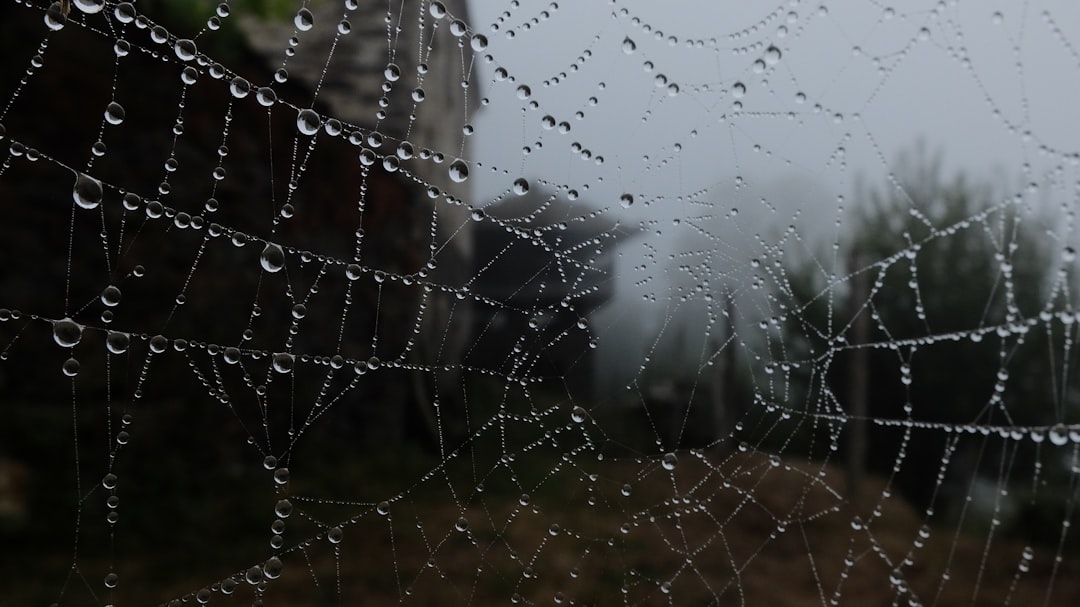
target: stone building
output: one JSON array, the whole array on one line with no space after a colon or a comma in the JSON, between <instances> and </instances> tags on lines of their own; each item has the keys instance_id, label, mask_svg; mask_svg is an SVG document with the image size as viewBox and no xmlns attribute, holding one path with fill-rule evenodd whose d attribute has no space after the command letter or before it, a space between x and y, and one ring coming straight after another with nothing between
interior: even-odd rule
<instances>
[{"instance_id":1,"label":"stone building","mask_svg":"<svg viewBox=\"0 0 1080 607\"><path fill-rule=\"evenodd\" d=\"M470 335L471 298L457 296L472 274L472 232L468 215L468 181L450 179L450 165L466 154L462 127L477 108L475 84L470 82L472 57L465 0L442 1L444 15L424 1L386 4L359 3L350 11L337 2L314 3L295 21L246 17L240 22L249 44L271 70L287 74L287 82L308 92L308 99L289 99L291 105L314 108L325 120L333 119L342 123L341 139L357 145L350 158L360 153L375 161L365 173L362 186L363 242L357 253L347 218L334 215L355 213L356 207L336 203L308 209L291 228L296 241L324 250L338 242L334 255L355 255L360 265L396 278L418 276L436 287L426 300L418 338L410 338L418 316L422 289L389 281L380 293L394 302L380 311L380 325L386 329L384 342L409 352L405 362L423 369L398 382L386 382L376 401L413 402L415 407L375 407L369 412L381 420L366 419L361 425L378 429L379 437L403 435L420 418L420 431L432 439L438 432L431 405L438 390L444 415L453 410L461 376L458 366ZM361 170L360 163L343 164L340 169L354 173ZM402 409L411 409L416 415L399 416ZM306 29L297 26L302 19L311 25ZM384 158L395 164L387 171Z\"/></svg>"}]
</instances>

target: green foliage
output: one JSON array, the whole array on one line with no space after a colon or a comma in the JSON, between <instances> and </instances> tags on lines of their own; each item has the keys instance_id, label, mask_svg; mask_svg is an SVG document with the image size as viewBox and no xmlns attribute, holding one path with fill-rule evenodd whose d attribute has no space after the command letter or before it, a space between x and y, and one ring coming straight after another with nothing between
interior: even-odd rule
<instances>
[{"instance_id":1,"label":"green foliage","mask_svg":"<svg viewBox=\"0 0 1080 607\"><path fill-rule=\"evenodd\" d=\"M1070 408L1063 378L1070 378L1059 354L1066 350L1062 325L1045 317L1065 288L1055 265L1055 253L1036 227L1043 219L1020 206L1018 198L995 202L991 188L970 183L960 177L948 182L941 177L937 161L919 159L915 162L902 161L887 190L859 194L850 235L839 250L848 267L831 282L815 261L789 265L776 296L787 309L782 330L783 353L773 358L793 363L779 400L786 406L825 419L850 412L853 400L851 378L855 363L864 365L868 375L867 416L878 419L909 420L951 427L970 425L1053 425ZM895 481L909 498L924 506L951 493L959 495L974 473L996 478L1003 450L1010 449L1018 470L1030 469L1037 456L1029 441L992 441L980 435L964 435L923 428L907 434L902 426L889 427L871 425L867 466L882 472L891 472L900 453L905 454ZM848 425L802 423L792 443L819 446L847 442ZM946 468L944 486L935 487L948 443L958 441ZM860 315L869 315L869 334L861 339L854 328Z\"/></svg>"}]
</instances>

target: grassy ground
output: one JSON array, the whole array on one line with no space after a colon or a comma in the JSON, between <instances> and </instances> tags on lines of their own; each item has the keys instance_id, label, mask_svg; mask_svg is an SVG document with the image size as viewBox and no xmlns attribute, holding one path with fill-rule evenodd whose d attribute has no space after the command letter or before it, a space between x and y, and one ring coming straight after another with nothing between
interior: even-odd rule
<instances>
[{"instance_id":1,"label":"grassy ground","mask_svg":"<svg viewBox=\"0 0 1080 607\"><path fill-rule=\"evenodd\" d=\"M1037 550L1025 561L1023 545L931 527L921 539L922 521L900 498L887 497L881 479L871 479L864 501L851 505L842 500L843 473L828 466L783 461L761 455L681 456L675 470L667 471L658 462L598 461L590 457L559 459L556 454L533 453L494 471L477 481L472 470L478 459L463 458L460 467L437 468L429 479L396 488L391 478L423 479L433 463L419 456L323 466L331 477L311 482L320 486L319 501L304 501L302 482L294 490L295 513L288 519L282 576L261 586L244 582L245 570L270 558L268 515L261 531L250 531L240 515L218 510L172 529L167 518L155 521L155 545L138 541L137 530L118 531L114 538L85 536L74 570L68 544L55 551L28 541L2 550L0 605L51 604L70 573L61 604L158 604L177 597L198 604L197 591L206 587L212 604L249 604L260 595L266 605L493 605L497 604L662 605L823 605L839 592L840 604L874 606L907 603L911 597L926 605L1042 605L1050 592L1048 604L1080 604L1077 563L1066 560L1055 566L1053 553ZM348 519L340 544L327 541L327 524ZM384 517L373 509L378 496L402 495ZM121 576L116 590L108 592L101 583L110 567ZM335 492L345 497L374 496L363 503L333 503ZM237 590L225 595L222 580L236 579ZM400 476L374 473L391 465ZM229 504L228 498L207 496L209 502ZM468 523L464 532L454 528L462 517Z\"/></svg>"}]
</instances>

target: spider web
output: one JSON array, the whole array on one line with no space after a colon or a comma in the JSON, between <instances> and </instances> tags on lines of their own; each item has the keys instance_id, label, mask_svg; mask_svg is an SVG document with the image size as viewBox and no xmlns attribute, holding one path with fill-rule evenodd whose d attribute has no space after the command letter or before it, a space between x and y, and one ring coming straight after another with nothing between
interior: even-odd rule
<instances>
[{"instance_id":1,"label":"spider web","mask_svg":"<svg viewBox=\"0 0 1080 607\"><path fill-rule=\"evenodd\" d=\"M70 605L294 604L1047 605L1080 601L1073 522L1080 462L1074 363L1075 219L1078 187L1076 10L1050 3L838 2L747 7L737 3L391 1L387 2L16 1L4 4L0 106L0 401L1 602Z\"/></svg>"}]
</instances>

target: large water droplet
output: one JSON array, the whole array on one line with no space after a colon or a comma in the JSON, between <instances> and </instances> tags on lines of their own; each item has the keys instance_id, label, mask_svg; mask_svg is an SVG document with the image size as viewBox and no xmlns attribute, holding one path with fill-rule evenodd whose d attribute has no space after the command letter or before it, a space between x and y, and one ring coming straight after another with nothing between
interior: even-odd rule
<instances>
[{"instance_id":1,"label":"large water droplet","mask_svg":"<svg viewBox=\"0 0 1080 607\"><path fill-rule=\"evenodd\" d=\"M1050 428L1048 435L1050 442L1056 446L1061 446L1066 445L1069 441L1069 429L1065 424L1059 423Z\"/></svg>"},{"instance_id":2,"label":"large water droplet","mask_svg":"<svg viewBox=\"0 0 1080 607\"><path fill-rule=\"evenodd\" d=\"M399 80L401 73L400 68L394 63L389 63L384 70L384 75L387 80L391 82Z\"/></svg>"},{"instance_id":3,"label":"large water droplet","mask_svg":"<svg viewBox=\"0 0 1080 607\"><path fill-rule=\"evenodd\" d=\"M275 273L281 270L285 264L285 258L283 250L280 245L273 243L267 243L260 256L260 264L264 270L271 273Z\"/></svg>"},{"instance_id":4,"label":"large water droplet","mask_svg":"<svg viewBox=\"0 0 1080 607\"><path fill-rule=\"evenodd\" d=\"M327 533L327 540L332 544L338 544L342 541L343 537L343 532L342 527L336 526L329 529Z\"/></svg>"},{"instance_id":5,"label":"large water droplet","mask_svg":"<svg viewBox=\"0 0 1080 607\"><path fill-rule=\"evenodd\" d=\"M297 120L297 125L298 129L302 134L310 136L315 135L320 129L322 124L321 119L318 113L311 109L303 109L298 113Z\"/></svg>"},{"instance_id":6,"label":"large water droplet","mask_svg":"<svg viewBox=\"0 0 1080 607\"><path fill-rule=\"evenodd\" d=\"M93 209L99 206L102 200L103 194L103 189L100 181L85 174L79 173L73 188L73 201L80 207L86 209Z\"/></svg>"},{"instance_id":7,"label":"large water droplet","mask_svg":"<svg viewBox=\"0 0 1080 607\"><path fill-rule=\"evenodd\" d=\"M287 353L274 353L272 360L272 366L274 370L279 373L286 374L292 371L294 367L294 355Z\"/></svg>"},{"instance_id":8,"label":"large water droplet","mask_svg":"<svg viewBox=\"0 0 1080 607\"><path fill-rule=\"evenodd\" d=\"M174 46L174 51L177 57L183 61L189 61L195 58L197 54L197 47L194 41L190 39L179 39Z\"/></svg>"},{"instance_id":9,"label":"large water droplet","mask_svg":"<svg viewBox=\"0 0 1080 607\"><path fill-rule=\"evenodd\" d=\"M438 19L444 18L447 14L447 10L442 2L436 1L431 4L429 10L430 14L434 17Z\"/></svg>"},{"instance_id":10,"label":"large water droplet","mask_svg":"<svg viewBox=\"0 0 1080 607\"><path fill-rule=\"evenodd\" d=\"M636 44L633 40L628 37L625 37L622 43L622 49L625 54L630 55L636 51Z\"/></svg>"},{"instance_id":11,"label":"large water droplet","mask_svg":"<svg viewBox=\"0 0 1080 607\"><path fill-rule=\"evenodd\" d=\"M167 348L169 342L167 338L162 335L154 335L149 342L149 347L152 352L158 354L163 353Z\"/></svg>"},{"instance_id":12,"label":"large water droplet","mask_svg":"<svg viewBox=\"0 0 1080 607\"><path fill-rule=\"evenodd\" d=\"M130 336L126 333L114 331L110 331L107 336L106 345L109 352L113 354L122 354L128 350L130 343Z\"/></svg>"},{"instance_id":13,"label":"large water droplet","mask_svg":"<svg viewBox=\"0 0 1080 607\"><path fill-rule=\"evenodd\" d=\"M67 18L62 9L61 3L57 1L51 3L46 12L44 17L44 21L49 30L56 31L61 29L66 25Z\"/></svg>"},{"instance_id":14,"label":"large water droplet","mask_svg":"<svg viewBox=\"0 0 1080 607\"><path fill-rule=\"evenodd\" d=\"M114 15L117 21L125 24L133 22L136 17L136 12L132 2L119 2L114 9Z\"/></svg>"},{"instance_id":15,"label":"large water droplet","mask_svg":"<svg viewBox=\"0 0 1080 607\"><path fill-rule=\"evenodd\" d=\"M105 107L105 121L111 124L119 124L124 121L124 116L126 116L126 112L124 111L124 107L116 102L109 102L109 105Z\"/></svg>"},{"instance_id":16,"label":"large water droplet","mask_svg":"<svg viewBox=\"0 0 1080 607\"><path fill-rule=\"evenodd\" d=\"M522 195L526 194L529 190L529 186L528 181L523 178L519 178L514 181L513 186L513 192L518 195Z\"/></svg>"},{"instance_id":17,"label":"large water droplet","mask_svg":"<svg viewBox=\"0 0 1080 607\"><path fill-rule=\"evenodd\" d=\"M482 34L475 34L471 39L470 43L473 50L477 52L482 52L487 48L488 44L488 39Z\"/></svg>"},{"instance_id":18,"label":"large water droplet","mask_svg":"<svg viewBox=\"0 0 1080 607\"><path fill-rule=\"evenodd\" d=\"M573 422L578 423L583 423L587 417L587 413L585 409L579 406L575 406L571 413L571 418Z\"/></svg>"},{"instance_id":19,"label":"large water droplet","mask_svg":"<svg viewBox=\"0 0 1080 607\"><path fill-rule=\"evenodd\" d=\"M620 203L623 208L629 208L633 204L634 200L633 196L628 193L624 193L620 198Z\"/></svg>"},{"instance_id":20,"label":"large water droplet","mask_svg":"<svg viewBox=\"0 0 1080 607\"><path fill-rule=\"evenodd\" d=\"M70 377L74 377L78 375L80 368L80 362L74 358L69 358L62 364L62 371L65 376Z\"/></svg>"},{"instance_id":21,"label":"large water droplet","mask_svg":"<svg viewBox=\"0 0 1080 607\"><path fill-rule=\"evenodd\" d=\"M668 453L663 456L661 463L662 467L666 470L672 470L675 468L677 461L677 456L673 453Z\"/></svg>"},{"instance_id":22,"label":"large water droplet","mask_svg":"<svg viewBox=\"0 0 1080 607\"><path fill-rule=\"evenodd\" d=\"M94 14L100 12L105 8L106 2L105 0L74 0L74 5L81 11L87 14Z\"/></svg>"},{"instance_id":23,"label":"large water droplet","mask_svg":"<svg viewBox=\"0 0 1080 607\"><path fill-rule=\"evenodd\" d=\"M275 104L277 100L276 92L271 87L259 87L256 92L256 99L259 104L265 107L269 107Z\"/></svg>"},{"instance_id":24,"label":"large water droplet","mask_svg":"<svg viewBox=\"0 0 1080 607\"><path fill-rule=\"evenodd\" d=\"M764 58L766 63L770 65L774 65L778 63L782 56L780 49L775 46L769 46L765 52Z\"/></svg>"},{"instance_id":25,"label":"large water droplet","mask_svg":"<svg viewBox=\"0 0 1080 607\"><path fill-rule=\"evenodd\" d=\"M313 28L314 21L314 17L310 10L306 8L301 8L294 17L294 24L299 31L307 31Z\"/></svg>"},{"instance_id":26,"label":"large water droplet","mask_svg":"<svg viewBox=\"0 0 1080 607\"><path fill-rule=\"evenodd\" d=\"M448 166L448 173L451 180L458 183L466 181L469 176L469 167L462 159L457 159Z\"/></svg>"},{"instance_id":27,"label":"large water droplet","mask_svg":"<svg viewBox=\"0 0 1080 607\"><path fill-rule=\"evenodd\" d=\"M288 467L282 467L275 470L273 474L273 478L275 483L279 485L283 485L288 483L290 475Z\"/></svg>"},{"instance_id":28,"label":"large water droplet","mask_svg":"<svg viewBox=\"0 0 1080 607\"><path fill-rule=\"evenodd\" d=\"M103 304L109 307L113 307L119 305L122 297L122 294L119 288L113 285L108 285L102 292L100 298Z\"/></svg>"},{"instance_id":29,"label":"large water droplet","mask_svg":"<svg viewBox=\"0 0 1080 607\"><path fill-rule=\"evenodd\" d=\"M54 341L62 347L71 348L78 344L81 339L82 333L82 326L68 318L53 322L53 333Z\"/></svg>"},{"instance_id":30,"label":"large water droplet","mask_svg":"<svg viewBox=\"0 0 1080 607\"><path fill-rule=\"evenodd\" d=\"M250 85L249 81L241 77L237 76L230 81L229 90L233 97L238 98L245 98L250 92L251 85Z\"/></svg>"}]
</instances>

